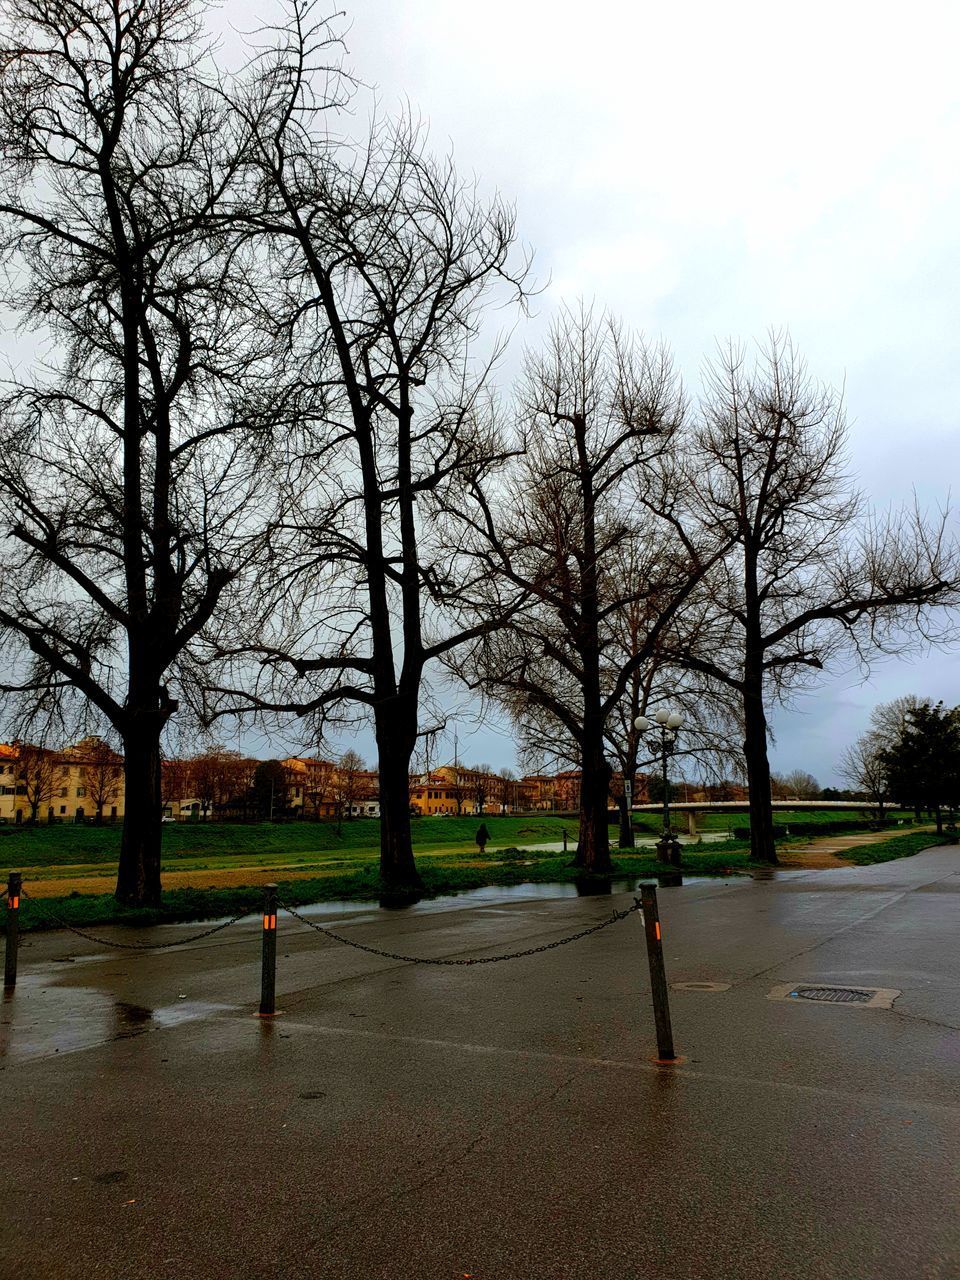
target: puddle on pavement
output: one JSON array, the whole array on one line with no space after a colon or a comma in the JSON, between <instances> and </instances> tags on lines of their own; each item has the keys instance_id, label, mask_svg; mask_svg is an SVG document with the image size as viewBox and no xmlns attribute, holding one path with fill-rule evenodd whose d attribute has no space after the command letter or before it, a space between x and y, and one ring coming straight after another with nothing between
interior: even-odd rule
<instances>
[{"instance_id":1,"label":"puddle on pavement","mask_svg":"<svg viewBox=\"0 0 960 1280\"><path fill-rule=\"evenodd\" d=\"M119 1000L104 992L84 987L62 987L51 985L49 975L40 974L20 975L15 993L6 993L0 1012L0 1063L41 1058L71 1053L113 1041L125 1040L155 1030L174 1026L232 1008L227 1004L188 1000L152 1008Z\"/></svg>"},{"instance_id":2,"label":"puddle on pavement","mask_svg":"<svg viewBox=\"0 0 960 1280\"><path fill-rule=\"evenodd\" d=\"M131 1004L121 1001L116 1001L113 1007L117 1028L113 1038L128 1038L141 1034L149 1029L153 1019L153 1010L142 1006Z\"/></svg>"},{"instance_id":3,"label":"puddle on pavement","mask_svg":"<svg viewBox=\"0 0 960 1280\"><path fill-rule=\"evenodd\" d=\"M379 909L425 914L461 909L472 906L502 905L517 902L597 896L636 892L640 884L655 879L660 888L683 887L747 877L725 877L686 875L680 872L665 872L658 876L616 878L610 881L584 880L569 882L532 882L511 886L488 886L430 898L420 898L412 894L396 898L376 900L334 900L296 907L299 914L315 918L351 916L350 924L374 920Z\"/></svg>"},{"instance_id":4,"label":"puddle on pavement","mask_svg":"<svg viewBox=\"0 0 960 1280\"><path fill-rule=\"evenodd\" d=\"M0 1010L0 1063L74 1052L112 1041L124 1040L236 1007L231 1005L182 1000L154 1008L121 1000L85 985L59 985L62 960L71 959L85 966L103 963L104 954L50 957L33 972L21 973L15 993L5 993ZM609 881L583 880L571 882L524 883L512 886L488 886L432 898L417 899L413 894L401 899L356 901L336 900L298 907L298 912L309 918L342 919L346 925L377 921L380 909L423 915L474 907L504 906L514 903L634 893L641 883L656 879L662 889L674 889L732 879L748 882L748 877L715 877L687 875L671 870L656 877L622 877ZM205 922L211 927L219 921Z\"/></svg>"},{"instance_id":5,"label":"puddle on pavement","mask_svg":"<svg viewBox=\"0 0 960 1280\"><path fill-rule=\"evenodd\" d=\"M755 881L782 881L810 874L810 869L800 868L783 868L775 866L758 866L747 869L746 874Z\"/></svg>"}]
</instances>

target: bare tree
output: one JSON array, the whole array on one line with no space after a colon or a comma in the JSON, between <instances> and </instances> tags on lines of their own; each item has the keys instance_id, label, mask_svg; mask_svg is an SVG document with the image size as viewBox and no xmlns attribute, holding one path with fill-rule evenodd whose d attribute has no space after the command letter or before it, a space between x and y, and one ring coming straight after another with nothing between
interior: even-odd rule
<instances>
[{"instance_id":1,"label":"bare tree","mask_svg":"<svg viewBox=\"0 0 960 1280\"><path fill-rule=\"evenodd\" d=\"M333 800L336 771L336 767L332 762L321 759L313 759L306 762L306 773L303 781L304 791L304 809L309 804L316 819L320 816L326 804Z\"/></svg>"},{"instance_id":2,"label":"bare tree","mask_svg":"<svg viewBox=\"0 0 960 1280\"><path fill-rule=\"evenodd\" d=\"M494 779L491 767L487 764L480 763L474 766L471 772L476 812L481 815L485 812L486 804L491 795Z\"/></svg>"},{"instance_id":3,"label":"bare tree","mask_svg":"<svg viewBox=\"0 0 960 1280\"><path fill-rule=\"evenodd\" d=\"M739 756L739 711L726 686L684 668L680 659L683 654L698 651L705 608L698 592L686 599L661 637L658 649L645 664L631 669L622 698L611 709L604 731L609 753L617 766L621 782L613 794L620 812L619 847L634 847L633 825L627 799L627 782L631 793L636 794L638 770L645 772L659 763L651 753L651 742L635 728L638 716L650 716L659 708L683 714L684 722L672 754L705 780L720 780L729 769L731 757ZM650 621L650 611L646 601L629 601L613 620L612 668L623 668L642 647ZM634 581L644 568L635 539L619 548L620 574Z\"/></svg>"},{"instance_id":4,"label":"bare tree","mask_svg":"<svg viewBox=\"0 0 960 1280\"><path fill-rule=\"evenodd\" d=\"M338 831L344 814L351 821L355 815L355 806L361 791L361 776L365 768L365 763L356 751L348 750L341 755L336 764L332 780L332 793L337 813Z\"/></svg>"},{"instance_id":5,"label":"bare tree","mask_svg":"<svg viewBox=\"0 0 960 1280\"><path fill-rule=\"evenodd\" d=\"M862 735L843 753L838 768L840 775L856 789L864 793L877 807L878 817L883 820L885 806L889 798L889 784L886 765L883 756L885 745L883 738L874 731Z\"/></svg>"},{"instance_id":6,"label":"bare tree","mask_svg":"<svg viewBox=\"0 0 960 1280\"><path fill-rule=\"evenodd\" d=\"M838 769L842 777L876 804L879 818L883 818L885 805L890 797L890 778L885 753L896 748L912 723L912 715L919 707L932 707L932 700L914 695L905 695L886 703L878 704L871 713L869 730L858 738L842 755Z\"/></svg>"},{"instance_id":7,"label":"bare tree","mask_svg":"<svg viewBox=\"0 0 960 1280\"><path fill-rule=\"evenodd\" d=\"M185 800L193 797L193 773L190 761L181 755L173 756L164 755L161 767L161 785L163 806L172 808L174 803L180 804Z\"/></svg>"},{"instance_id":8,"label":"bare tree","mask_svg":"<svg viewBox=\"0 0 960 1280\"><path fill-rule=\"evenodd\" d=\"M543 354L529 354L518 397L520 456L506 492L493 508L480 492L472 496L485 518L477 527L477 557L491 579L515 586L526 602L507 628L481 638L472 661L473 679L508 707L526 750L558 763L565 759L580 771L578 865L591 872L609 870L608 800L611 771L605 748L606 725L637 672L648 662L709 564L709 557L688 533L683 517L684 487L675 485L674 454L683 426L685 404L667 352L628 340L615 324L583 310L564 313L553 327ZM636 648L625 654L619 639L624 610L637 611ZM634 573L619 572L626 543L634 548Z\"/></svg>"},{"instance_id":9,"label":"bare tree","mask_svg":"<svg viewBox=\"0 0 960 1280\"><path fill-rule=\"evenodd\" d=\"M56 756L53 751L41 745L34 745L24 742L13 743L17 753L15 779L15 787L18 794L21 788L29 810L29 821L32 825L37 823L41 806L49 803L55 793L56 771Z\"/></svg>"},{"instance_id":10,"label":"bare tree","mask_svg":"<svg viewBox=\"0 0 960 1280\"><path fill-rule=\"evenodd\" d=\"M256 494L255 444L271 386L252 293L253 257L227 238L217 217L241 150L225 99L204 83L200 0L6 0L7 41L0 57L0 143L3 165L3 250L13 269L6 301L51 344L56 356L31 381L10 385L3 404L0 443L0 514L7 572L0 594L0 626L35 659L48 686L76 690L115 730L123 742L126 802L116 893L123 904L156 905L160 900L161 733L177 707L184 657L241 565L263 493Z\"/></svg>"},{"instance_id":11,"label":"bare tree","mask_svg":"<svg viewBox=\"0 0 960 1280\"><path fill-rule=\"evenodd\" d=\"M467 792L467 785L466 772L455 759L454 765L448 767L448 779L446 784L455 804L457 817L462 815Z\"/></svg>"},{"instance_id":12,"label":"bare tree","mask_svg":"<svg viewBox=\"0 0 960 1280\"><path fill-rule=\"evenodd\" d=\"M189 759L188 787L199 803L200 814L208 817L231 802L245 796L252 786L258 761L221 745L215 745Z\"/></svg>"},{"instance_id":13,"label":"bare tree","mask_svg":"<svg viewBox=\"0 0 960 1280\"><path fill-rule=\"evenodd\" d=\"M898 743L907 729L911 726L913 714L921 707L931 707L934 701L929 697L907 694L885 703L878 704L872 711L870 717L870 733L878 735L884 747L892 748Z\"/></svg>"},{"instance_id":14,"label":"bare tree","mask_svg":"<svg viewBox=\"0 0 960 1280\"><path fill-rule=\"evenodd\" d=\"M930 638L931 607L956 602L960 563L956 546L945 537L945 516L930 523L914 510L882 520L871 513L846 472L846 427L839 395L813 382L788 340L774 335L751 369L744 351L731 345L708 372L696 448L690 459L690 486L702 521L730 539L736 549L710 575L715 631L710 645L688 661L691 668L734 690L742 702L745 759L751 811L751 860L775 862L766 716L768 701L784 699L841 652L853 649L865 663L872 653L898 651L919 637Z\"/></svg>"},{"instance_id":15,"label":"bare tree","mask_svg":"<svg viewBox=\"0 0 960 1280\"><path fill-rule=\"evenodd\" d=\"M797 769L783 776L781 780L787 798L793 798L801 800L815 800L821 795L821 788L816 778L807 771Z\"/></svg>"},{"instance_id":16,"label":"bare tree","mask_svg":"<svg viewBox=\"0 0 960 1280\"><path fill-rule=\"evenodd\" d=\"M378 751L381 880L386 889L419 884L411 844L408 778L430 666L479 633L459 602L471 585L442 543L439 516L446 491L480 485L502 458L500 440L477 411L483 378L474 369L469 345L488 295L510 275L514 214L499 199L483 200L448 161L430 158L420 130L407 121L373 124L366 148L338 147L311 122L330 98L327 78L313 74L330 32L310 19L311 4L296 2L276 50L257 63L256 89L244 109L253 140L249 171L260 213L249 218L286 289L274 307L302 377L303 429L291 442L281 486L288 497L291 516L273 532L267 567L258 575L257 623L246 637L220 636L219 649L239 664L212 692L211 714L291 712L315 720L319 735L331 720L372 719ZM512 291L527 268L520 263ZM249 663L261 663L252 682Z\"/></svg>"},{"instance_id":17,"label":"bare tree","mask_svg":"<svg viewBox=\"0 0 960 1280\"><path fill-rule=\"evenodd\" d=\"M123 781L123 760L102 737L91 736L76 744L71 753L79 763L81 780L92 803L97 825L102 824L105 806L116 806L122 793Z\"/></svg>"}]
</instances>

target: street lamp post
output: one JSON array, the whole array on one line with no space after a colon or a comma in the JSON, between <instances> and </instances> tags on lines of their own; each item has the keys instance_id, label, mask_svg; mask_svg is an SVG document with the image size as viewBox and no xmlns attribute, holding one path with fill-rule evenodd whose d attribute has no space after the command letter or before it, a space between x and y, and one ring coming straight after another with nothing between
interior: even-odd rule
<instances>
[{"instance_id":1,"label":"street lamp post","mask_svg":"<svg viewBox=\"0 0 960 1280\"><path fill-rule=\"evenodd\" d=\"M656 846L658 861L679 866L681 859L680 845L671 829L669 806L668 773L668 757L676 741L677 731L684 721L681 713L658 710L652 721L643 716L637 717L634 722L635 728L642 734L649 734L648 740L661 759L663 794L663 834Z\"/></svg>"}]
</instances>

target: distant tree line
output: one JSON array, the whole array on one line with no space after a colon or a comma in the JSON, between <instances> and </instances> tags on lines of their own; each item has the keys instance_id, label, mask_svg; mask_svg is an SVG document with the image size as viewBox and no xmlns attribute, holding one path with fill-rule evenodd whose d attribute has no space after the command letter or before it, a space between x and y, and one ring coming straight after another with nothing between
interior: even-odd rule
<instances>
[{"instance_id":1,"label":"distant tree line","mask_svg":"<svg viewBox=\"0 0 960 1280\"><path fill-rule=\"evenodd\" d=\"M934 704L931 699L908 695L874 708L869 729L843 755L839 770L876 808L881 819L889 805L896 804L913 809L918 820L924 811L934 815L938 834L944 831L944 812L948 813L952 823L960 803L960 707L948 708L941 701Z\"/></svg>"},{"instance_id":2,"label":"distant tree line","mask_svg":"<svg viewBox=\"0 0 960 1280\"><path fill-rule=\"evenodd\" d=\"M44 354L6 384L0 403L0 522L5 560L0 602L6 687L21 713L83 707L123 744L126 803L116 896L126 904L157 904L160 894L162 742L178 719L301 726L314 742L368 723L376 739L383 888L417 888L407 784L417 746L444 725L455 681L509 713L526 758L568 763L582 775L577 861L587 873L611 869L607 800L612 772L632 780L651 760L633 720L668 705L686 711L683 764L718 782L737 759L750 789L752 859L774 862L768 713L838 659L944 639L960 584L960 557L941 513L873 513L846 470L846 424L839 394L813 380L785 335L772 334L753 356L735 343L719 349L698 392L685 388L668 351L591 308L561 308L543 345L528 350L516 389L495 385L499 346L487 343L492 308L522 311L536 287L511 206L433 155L416 121L348 110L358 90L341 65L341 27L308 0L287 0L242 67L223 72L210 48L201 0L7 0L5 48L0 53L1 244L9 267L4 302Z\"/></svg>"}]
</instances>

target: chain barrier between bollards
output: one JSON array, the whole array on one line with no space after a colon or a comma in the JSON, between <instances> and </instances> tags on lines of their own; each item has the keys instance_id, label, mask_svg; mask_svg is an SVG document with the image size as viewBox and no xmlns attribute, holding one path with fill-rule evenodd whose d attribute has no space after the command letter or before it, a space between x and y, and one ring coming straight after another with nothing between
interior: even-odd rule
<instances>
[{"instance_id":1,"label":"chain barrier between bollards","mask_svg":"<svg viewBox=\"0 0 960 1280\"><path fill-rule=\"evenodd\" d=\"M613 915L597 924L552 942L511 953L488 957L454 959L417 957L392 952L371 946L349 939L307 919L293 908L278 899L279 906L299 922L332 940L358 950L381 957L407 963L449 966L469 966L494 963L535 955L563 946L604 929L641 909L639 902L622 912L614 910Z\"/></svg>"},{"instance_id":2,"label":"chain barrier between bollards","mask_svg":"<svg viewBox=\"0 0 960 1280\"><path fill-rule=\"evenodd\" d=\"M26 889L21 889L22 896L30 901L39 916L49 923L72 933L93 944L116 949L144 951L154 951L187 945L211 936L229 927L245 917L254 913L254 909L248 908L227 920L185 938L179 938L164 942L149 943L135 942L123 942L99 937L75 926L41 904L41 900L28 893Z\"/></svg>"},{"instance_id":3,"label":"chain barrier between bollards","mask_svg":"<svg viewBox=\"0 0 960 1280\"><path fill-rule=\"evenodd\" d=\"M658 1052L658 1059L665 1062L675 1061L676 1055L674 1049L661 935L656 886L649 884L641 884L641 898L635 901L636 907L642 910L645 932L653 1000Z\"/></svg>"},{"instance_id":4,"label":"chain barrier between bollards","mask_svg":"<svg viewBox=\"0 0 960 1280\"><path fill-rule=\"evenodd\" d=\"M487 957L469 958L440 958L418 957L397 953L351 940L306 918L281 900L274 898L274 902L296 920L331 940L379 957L406 963L451 966L469 966L494 963L535 955L560 947L607 928L635 913L642 912L647 942L654 1006L659 1061L672 1062L676 1060L672 1037L656 890L654 885L641 885L641 898L635 899L634 905L623 911L614 910L611 916L597 924L552 942L510 953Z\"/></svg>"},{"instance_id":5,"label":"chain barrier between bollards","mask_svg":"<svg viewBox=\"0 0 960 1280\"><path fill-rule=\"evenodd\" d=\"M267 884L264 889L262 947L261 982L261 997L259 1011L261 1017L275 1016L276 945L277 935L277 884Z\"/></svg>"},{"instance_id":6,"label":"chain barrier between bollards","mask_svg":"<svg viewBox=\"0 0 960 1280\"><path fill-rule=\"evenodd\" d=\"M18 958L20 900L22 889L22 873L11 872L8 877L6 908L5 939L4 990L11 990L16 987Z\"/></svg>"}]
</instances>

